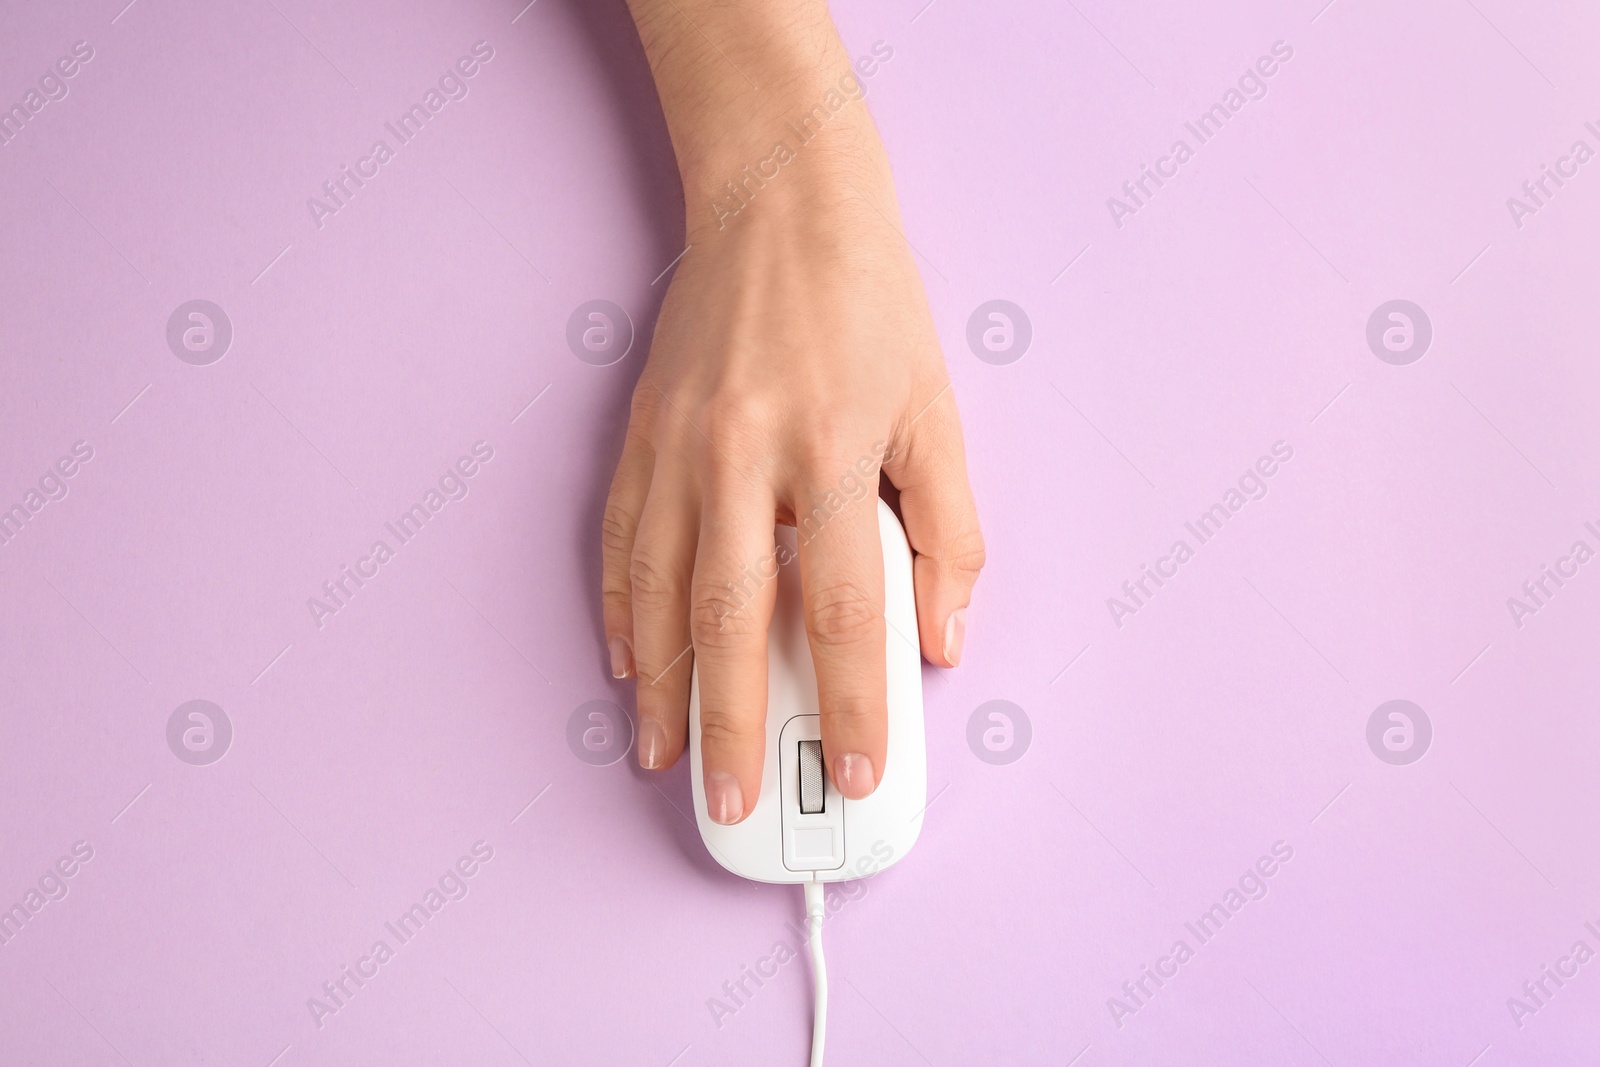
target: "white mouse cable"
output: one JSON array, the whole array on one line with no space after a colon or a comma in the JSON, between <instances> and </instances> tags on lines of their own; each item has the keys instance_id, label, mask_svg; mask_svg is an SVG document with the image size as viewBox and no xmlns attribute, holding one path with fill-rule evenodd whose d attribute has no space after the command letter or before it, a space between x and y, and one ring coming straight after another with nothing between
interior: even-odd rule
<instances>
[{"instance_id":1,"label":"white mouse cable","mask_svg":"<svg viewBox=\"0 0 1600 1067\"><path fill-rule=\"evenodd\" d=\"M810 1067L822 1067L826 1024L827 996L827 982L822 939L822 928L825 912L825 883L813 880L803 883L808 932L808 940L814 975L814 1015Z\"/></svg>"}]
</instances>

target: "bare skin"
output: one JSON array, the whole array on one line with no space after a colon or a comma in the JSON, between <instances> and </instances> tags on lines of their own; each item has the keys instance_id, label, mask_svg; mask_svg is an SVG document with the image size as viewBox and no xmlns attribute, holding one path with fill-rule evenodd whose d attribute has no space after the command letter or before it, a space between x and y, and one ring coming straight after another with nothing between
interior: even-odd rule
<instances>
[{"instance_id":1,"label":"bare skin","mask_svg":"<svg viewBox=\"0 0 1600 1067\"><path fill-rule=\"evenodd\" d=\"M699 668L705 797L713 820L741 822L759 794L763 766L767 688L766 637L777 583L750 579L774 558L774 524L798 525L806 627L817 670L825 762L836 786L851 799L871 794L884 770L887 739L882 566L875 503L879 467L896 489L912 549L922 654L934 665L953 668L960 660L967 606L985 554L967 476L959 417L918 271L904 239L887 158L860 93L861 82L821 0L779 0L737 5L720 0L629 0L657 85L684 183L689 251L676 268L633 399L629 430L604 514L602 601L613 675L637 678L640 764L651 769L671 767L685 748L691 667Z\"/></svg>"}]
</instances>

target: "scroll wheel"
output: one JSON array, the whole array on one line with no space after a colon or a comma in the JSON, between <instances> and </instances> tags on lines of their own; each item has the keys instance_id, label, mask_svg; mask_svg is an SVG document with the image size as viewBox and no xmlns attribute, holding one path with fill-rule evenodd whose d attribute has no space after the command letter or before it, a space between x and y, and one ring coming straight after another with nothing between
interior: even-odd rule
<instances>
[{"instance_id":1,"label":"scroll wheel","mask_svg":"<svg viewBox=\"0 0 1600 1067\"><path fill-rule=\"evenodd\" d=\"M819 814L825 811L825 791L821 740L804 740L799 742L799 776L800 810L802 814Z\"/></svg>"}]
</instances>

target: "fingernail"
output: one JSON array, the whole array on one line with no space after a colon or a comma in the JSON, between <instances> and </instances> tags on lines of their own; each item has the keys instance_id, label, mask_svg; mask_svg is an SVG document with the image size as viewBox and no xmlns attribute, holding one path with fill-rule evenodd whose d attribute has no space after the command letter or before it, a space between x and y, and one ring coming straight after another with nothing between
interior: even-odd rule
<instances>
[{"instance_id":1,"label":"fingernail","mask_svg":"<svg viewBox=\"0 0 1600 1067\"><path fill-rule=\"evenodd\" d=\"M872 761L865 755L858 753L847 753L838 757L835 763L835 785L847 799L861 799L869 795L877 785Z\"/></svg>"},{"instance_id":2,"label":"fingernail","mask_svg":"<svg viewBox=\"0 0 1600 1067\"><path fill-rule=\"evenodd\" d=\"M632 676L634 670L630 645L626 639L620 635L616 635L609 638L608 645L613 679L624 679Z\"/></svg>"},{"instance_id":3,"label":"fingernail","mask_svg":"<svg viewBox=\"0 0 1600 1067\"><path fill-rule=\"evenodd\" d=\"M659 769L664 766L664 757L667 740L665 731L659 722L651 718L641 718L639 725L638 759L642 768L649 769Z\"/></svg>"},{"instance_id":4,"label":"fingernail","mask_svg":"<svg viewBox=\"0 0 1600 1067\"><path fill-rule=\"evenodd\" d=\"M965 635L966 609L961 608L953 611L947 620L944 631L943 652L946 661L953 667L959 665Z\"/></svg>"},{"instance_id":5,"label":"fingernail","mask_svg":"<svg viewBox=\"0 0 1600 1067\"><path fill-rule=\"evenodd\" d=\"M741 818L744 812L744 806L740 784L735 776L726 772L715 771L706 773L705 784L707 810L713 821L725 825L733 824Z\"/></svg>"}]
</instances>

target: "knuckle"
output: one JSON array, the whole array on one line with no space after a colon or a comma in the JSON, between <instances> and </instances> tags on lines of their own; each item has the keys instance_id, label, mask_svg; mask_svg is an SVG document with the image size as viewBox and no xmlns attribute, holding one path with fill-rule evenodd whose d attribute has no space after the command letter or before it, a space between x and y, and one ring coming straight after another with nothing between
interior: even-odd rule
<instances>
[{"instance_id":1,"label":"knuckle","mask_svg":"<svg viewBox=\"0 0 1600 1067\"><path fill-rule=\"evenodd\" d=\"M630 400L630 428L648 428L655 423L663 405L663 395L653 381L647 378L637 383Z\"/></svg>"},{"instance_id":2,"label":"knuckle","mask_svg":"<svg viewBox=\"0 0 1600 1067\"><path fill-rule=\"evenodd\" d=\"M863 450L852 451L848 443L851 437L841 419L824 414L808 421L808 434L799 445L800 466L817 484L831 487L846 473L854 467L856 458Z\"/></svg>"},{"instance_id":3,"label":"knuckle","mask_svg":"<svg viewBox=\"0 0 1600 1067\"><path fill-rule=\"evenodd\" d=\"M635 393L635 407L650 411L649 436L655 451L689 452L714 465L731 457L736 460L759 456L768 448L778 422L778 406L756 388L725 388L708 395L663 393L652 386L646 395Z\"/></svg>"},{"instance_id":4,"label":"knuckle","mask_svg":"<svg viewBox=\"0 0 1600 1067\"><path fill-rule=\"evenodd\" d=\"M701 710L700 730L703 743L719 748L728 749L750 744L753 738L751 733L743 721L721 709L708 708L703 706Z\"/></svg>"},{"instance_id":5,"label":"knuckle","mask_svg":"<svg viewBox=\"0 0 1600 1067\"><path fill-rule=\"evenodd\" d=\"M748 645L759 629L752 603L747 599L742 599L725 590L703 590L694 598L690 616L691 635L696 646L709 649L724 649Z\"/></svg>"},{"instance_id":6,"label":"knuckle","mask_svg":"<svg viewBox=\"0 0 1600 1067\"><path fill-rule=\"evenodd\" d=\"M813 639L825 646L848 646L876 638L881 631L883 620L874 600L860 585L852 582L840 582L820 588L806 597L806 614L807 628Z\"/></svg>"},{"instance_id":7,"label":"knuckle","mask_svg":"<svg viewBox=\"0 0 1600 1067\"><path fill-rule=\"evenodd\" d=\"M613 501L608 501L603 514L601 525L601 534L602 546L607 555L626 558L631 551L637 526L636 518L620 505Z\"/></svg>"},{"instance_id":8,"label":"knuckle","mask_svg":"<svg viewBox=\"0 0 1600 1067\"><path fill-rule=\"evenodd\" d=\"M713 401L695 418L700 432L694 432L694 441L703 469L715 480L732 479L737 471L742 479L752 468L765 469L769 464L776 432L776 422L760 400Z\"/></svg>"},{"instance_id":9,"label":"knuckle","mask_svg":"<svg viewBox=\"0 0 1600 1067\"><path fill-rule=\"evenodd\" d=\"M628 619L631 609L631 598L628 590L608 581L602 587L601 600L604 617L609 620L614 618L618 620Z\"/></svg>"},{"instance_id":10,"label":"knuckle","mask_svg":"<svg viewBox=\"0 0 1600 1067\"><path fill-rule=\"evenodd\" d=\"M940 561L943 565L962 575L975 576L982 570L986 562L986 547L981 533L974 527L969 532L959 536L953 541L948 552L942 555Z\"/></svg>"},{"instance_id":11,"label":"knuckle","mask_svg":"<svg viewBox=\"0 0 1600 1067\"><path fill-rule=\"evenodd\" d=\"M681 595L683 583L675 568L648 551L641 551L636 547L629 564L629 581L631 595L635 604L647 608L666 608Z\"/></svg>"},{"instance_id":12,"label":"knuckle","mask_svg":"<svg viewBox=\"0 0 1600 1067\"><path fill-rule=\"evenodd\" d=\"M774 422L770 405L764 397L740 393L713 396L703 412L707 437L723 446L744 447L764 439L768 436Z\"/></svg>"}]
</instances>

